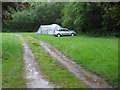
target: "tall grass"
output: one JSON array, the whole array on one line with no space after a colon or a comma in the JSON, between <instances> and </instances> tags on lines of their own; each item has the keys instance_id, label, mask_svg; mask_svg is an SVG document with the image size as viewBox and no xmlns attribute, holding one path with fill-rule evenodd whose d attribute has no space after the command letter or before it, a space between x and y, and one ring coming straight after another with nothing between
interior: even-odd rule
<instances>
[{"instance_id":1,"label":"tall grass","mask_svg":"<svg viewBox=\"0 0 120 90\"><path fill-rule=\"evenodd\" d=\"M15 36L12 36L3 34L2 39L2 87L5 88L18 88L18 87L20 88L25 87L25 83L23 77L22 78L23 72L23 68L22 53L22 48L19 38Z\"/></svg>"}]
</instances>

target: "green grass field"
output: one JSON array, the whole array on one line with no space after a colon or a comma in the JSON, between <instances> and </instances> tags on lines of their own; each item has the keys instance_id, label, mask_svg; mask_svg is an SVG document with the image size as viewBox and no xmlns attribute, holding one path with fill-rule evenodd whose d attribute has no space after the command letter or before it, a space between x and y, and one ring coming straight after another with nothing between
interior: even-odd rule
<instances>
[{"instance_id":1,"label":"green grass field","mask_svg":"<svg viewBox=\"0 0 120 90\"><path fill-rule=\"evenodd\" d=\"M24 66L22 59L22 48L19 38L15 36L7 35L3 34L2 37L2 87L5 88L20 88L18 87L22 88L23 87L24 89L25 85L25 82L23 78L23 64Z\"/></svg>"},{"instance_id":2,"label":"green grass field","mask_svg":"<svg viewBox=\"0 0 120 90\"><path fill-rule=\"evenodd\" d=\"M47 42L56 47L61 51L71 58L73 59L79 64L88 70L89 70L97 74L103 78L111 85L115 87L119 86L118 85L118 39L114 37L109 38L101 37L91 37L82 35L78 35L74 37L68 36L60 37L56 37L52 35L37 35L34 33L16 33L14 34L29 35L33 37L44 41ZM19 84L23 85L24 82L22 81L21 76L19 79L12 76L14 72L12 73L13 70L20 69L20 73L18 76L21 74L22 74L21 69L23 67L22 65L21 58L22 50L18 38L14 36L9 36L4 34L3 39L3 62L3 76L7 78L3 78L3 86L5 87L9 87L13 84L17 84L16 85L17 88ZM29 46L30 44L33 51L36 55L39 60L38 53L35 52L41 52L36 49L37 48L38 48L36 44L34 43L31 43L29 40ZM48 61L45 65L44 62L43 65L41 64L41 67L43 67L47 66L49 62ZM13 82L17 80L10 79L13 78L20 80L18 81L20 82L16 83ZM47 60L47 58L51 60L52 63L52 61L47 55L45 59ZM51 67L54 67L55 63L52 64ZM39 48L40 50L44 50L40 47ZM39 63L42 63L42 62L38 60ZM56 75L55 72L53 76ZM32 45L36 45L36 47ZM42 56L46 55L48 54L45 54ZM45 73L47 74L47 70ZM55 80L50 79L53 81ZM40 57L43 58L45 57ZM18 65L15 64L17 63ZM50 75L49 78L51 77ZM10 82L9 84L7 83ZM10 74L7 74L8 73Z\"/></svg>"},{"instance_id":3,"label":"green grass field","mask_svg":"<svg viewBox=\"0 0 120 90\"><path fill-rule=\"evenodd\" d=\"M57 61L52 59L48 53L49 52L47 52L38 44L32 39L25 37L24 37L26 41L32 50L33 54L34 52L35 57L38 62L40 66L40 68L43 72L44 73L45 73L47 79L48 79L52 82L58 86L60 86L62 88L86 88L89 86L84 85L74 74L70 72Z\"/></svg>"},{"instance_id":4,"label":"green grass field","mask_svg":"<svg viewBox=\"0 0 120 90\"><path fill-rule=\"evenodd\" d=\"M69 36L59 37L55 37L52 35L42 35L28 34L38 39L42 40L51 44L58 48L60 50L68 56L73 59L79 64L89 70L97 74L103 78L110 84L116 87L118 86L118 39L116 38L106 38L102 37L100 38L84 36L85 35L80 35L73 37Z\"/></svg>"}]
</instances>

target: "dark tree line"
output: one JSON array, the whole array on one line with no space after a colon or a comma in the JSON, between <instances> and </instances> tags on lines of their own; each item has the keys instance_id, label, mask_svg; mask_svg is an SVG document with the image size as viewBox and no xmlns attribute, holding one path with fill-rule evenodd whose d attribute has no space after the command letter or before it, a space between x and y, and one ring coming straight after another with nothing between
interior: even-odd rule
<instances>
[{"instance_id":1,"label":"dark tree line","mask_svg":"<svg viewBox=\"0 0 120 90\"><path fill-rule=\"evenodd\" d=\"M16 12L19 11L21 11L29 7L31 5L27 2L23 2L25 3L19 2L3 2L2 5L2 12L3 10L2 15L2 19L4 20L8 19L6 20L11 20L12 19L11 15Z\"/></svg>"},{"instance_id":2,"label":"dark tree line","mask_svg":"<svg viewBox=\"0 0 120 90\"><path fill-rule=\"evenodd\" d=\"M81 33L83 33L95 36L119 36L120 34L120 7L119 5L120 3L116 3L112 2L106 3L94 2L90 3L72 2L61 3L51 2L53 3L47 2L38 2L34 3L19 3L16 8L16 4L10 3L8 6L12 8L6 9L4 4L8 4L7 3L3 3L3 12L5 12L5 13L3 16L3 31L6 32L33 32L37 31L40 25L57 23L58 24L66 28L75 30L78 34ZM10 15L9 17L5 18L4 16L5 15ZM21 6L21 10L20 8Z\"/></svg>"}]
</instances>

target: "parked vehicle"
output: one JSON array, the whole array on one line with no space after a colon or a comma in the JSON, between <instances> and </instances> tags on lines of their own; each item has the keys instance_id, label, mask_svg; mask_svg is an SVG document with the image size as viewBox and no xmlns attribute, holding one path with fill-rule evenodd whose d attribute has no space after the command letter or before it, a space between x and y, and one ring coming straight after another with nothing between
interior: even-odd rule
<instances>
[{"instance_id":1,"label":"parked vehicle","mask_svg":"<svg viewBox=\"0 0 120 90\"><path fill-rule=\"evenodd\" d=\"M77 33L72 30L70 30L66 28L59 28L61 29L57 29L54 33L55 36L59 37L64 35L68 35L75 36L76 34Z\"/></svg>"}]
</instances>

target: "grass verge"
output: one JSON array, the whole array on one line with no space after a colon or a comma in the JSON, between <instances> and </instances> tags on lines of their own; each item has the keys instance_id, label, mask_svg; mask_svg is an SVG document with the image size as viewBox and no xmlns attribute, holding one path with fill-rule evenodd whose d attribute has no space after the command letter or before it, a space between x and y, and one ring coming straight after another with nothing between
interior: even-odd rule
<instances>
[{"instance_id":1,"label":"grass verge","mask_svg":"<svg viewBox=\"0 0 120 90\"><path fill-rule=\"evenodd\" d=\"M52 59L48 53L49 52L47 52L35 41L29 38L25 37L24 37L26 41L32 50L33 54L34 52L35 57L39 64L41 69L46 75L45 79L46 78L50 80L50 81L59 86L61 86L61 88L87 88L87 86L82 83L77 77L76 79L76 76L70 72L58 62L57 61Z\"/></svg>"},{"instance_id":2,"label":"grass verge","mask_svg":"<svg viewBox=\"0 0 120 90\"><path fill-rule=\"evenodd\" d=\"M79 64L89 70L97 74L103 78L111 85L115 87L118 87L118 39L116 38L110 38L100 37L102 38L91 37L80 35L74 37L68 36L59 37L55 37L52 35L43 35L37 34L39 35L32 34L28 34L35 38L42 40L49 43L53 45L63 52L64 53L71 58L72 58Z\"/></svg>"},{"instance_id":3,"label":"grass verge","mask_svg":"<svg viewBox=\"0 0 120 90\"><path fill-rule=\"evenodd\" d=\"M7 35L3 34L2 37L2 87L5 88L24 88L25 86L25 82L22 76L23 74L23 64L24 66L22 59L22 47L20 41L20 39L19 38L15 36Z\"/></svg>"}]
</instances>

